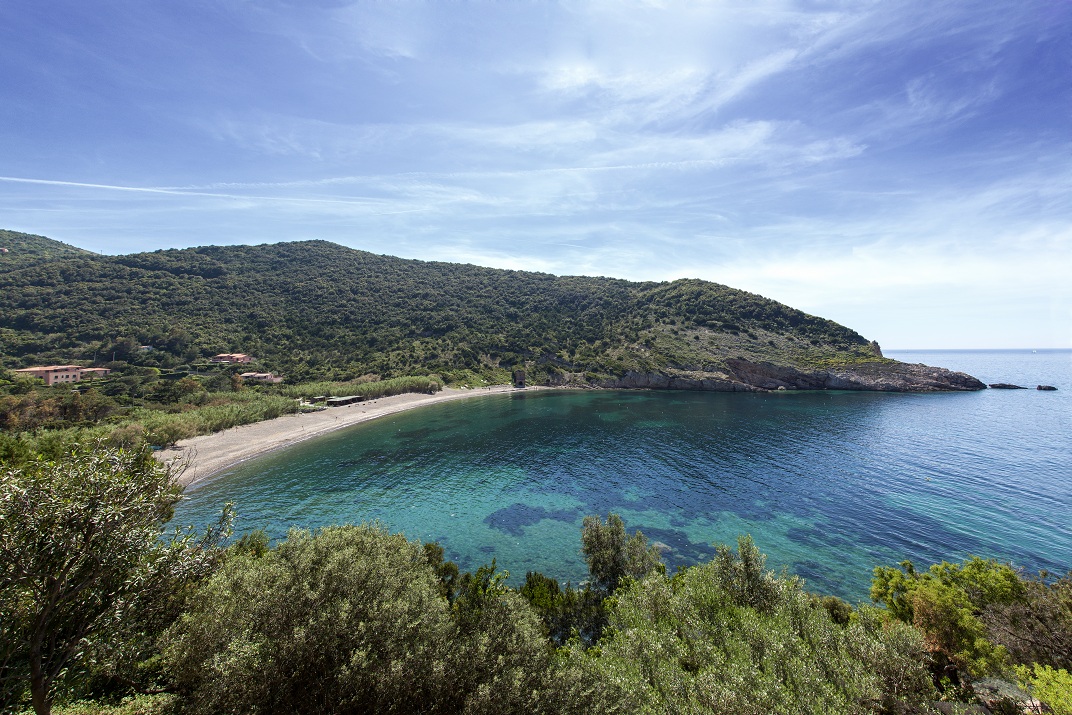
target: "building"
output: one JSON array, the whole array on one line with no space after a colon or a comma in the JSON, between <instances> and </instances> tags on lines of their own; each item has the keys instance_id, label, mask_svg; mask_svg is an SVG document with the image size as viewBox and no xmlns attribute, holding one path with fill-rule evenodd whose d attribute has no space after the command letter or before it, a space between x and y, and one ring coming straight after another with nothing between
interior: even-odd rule
<instances>
[{"instance_id":1,"label":"building","mask_svg":"<svg viewBox=\"0 0 1072 715\"><path fill-rule=\"evenodd\" d=\"M46 385L68 384L86 379L92 379L107 376L112 370L105 368L87 368L75 365L53 365L20 369L14 370L15 373L43 379Z\"/></svg>"},{"instance_id":2,"label":"building","mask_svg":"<svg viewBox=\"0 0 1072 715\"><path fill-rule=\"evenodd\" d=\"M229 354L219 354L211 358L210 361L214 363L237 364L250 362L254 359L250 356L242 353L233 353Z\"/></svg>"},{"instance_id":3,"label":"building","mask_svg":"<svg viewBox=\"0 0 1072 715\"><path fill-rule=\"evenodd\" d=\"M283 376L276 376L271 373L246 372L240 375L243 380L249 382L256 382L273 384L277 384L283 382Z\"/></svg>"}]
</instances>

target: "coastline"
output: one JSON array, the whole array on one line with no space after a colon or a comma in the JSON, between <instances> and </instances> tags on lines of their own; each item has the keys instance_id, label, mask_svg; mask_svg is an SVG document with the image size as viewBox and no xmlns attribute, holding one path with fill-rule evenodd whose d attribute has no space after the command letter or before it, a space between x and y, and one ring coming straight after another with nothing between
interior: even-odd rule
<instances>
[{"instance_id":1,"label":"coastline","mask_svg":"<svg viewBox=\"0 0 1072 715\"><path fill-rule=\"evenodd\" d=\"M156 458L167 464L182 465L177 481L184 489L199 484L224 471L248 460L363 422L432 404L489 395L533 390L539 387L516 388L507 384L484 388L461 389L446 388L434 394L406 393L305 414L289 414L273 419L240 426L211 434L181 440L174 446L156 453Z\"/></svg>"},{"instance_id":2,"label":"coastline","mask_svg":"<svg viewBox=\"0 0 1072 715\"><path fill-rule=\"evenodd\" d=\"M744 392L835 390L899 392L974 391L987 386L969 375L941 368L895 363L896 367L863 365L808 373L764 363L758 364L737 359L732 361L733 375L718 373L686 373L679 375L628 372L624 377L600 382L576 384L566 379L554 385L516 388L511 385L498 385L485 388L445 388L436 394L406 393L311 413L293 414L178 441L175 446L156 453L157 460L176 467L178 484L185 488L198 484L238 464L297 443L376 418L435 403L524 390L559 389L659 389L728 392Z\"/></svg>"}]
</instances>

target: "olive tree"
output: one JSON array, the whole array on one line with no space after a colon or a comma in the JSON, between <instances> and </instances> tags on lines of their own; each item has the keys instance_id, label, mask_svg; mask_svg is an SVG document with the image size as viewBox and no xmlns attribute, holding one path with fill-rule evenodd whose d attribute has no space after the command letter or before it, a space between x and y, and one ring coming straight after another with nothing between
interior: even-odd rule
<instances>
[{"instance_id":1,"label":"olive tree","mask_svg":"<svg viewBox=\"0 0 1072 715\"><path fill-rule=\"evenodd\" d=\"M624 581L640 579L655 570L662 574L665 570L657 548L649 545L647 540L639 530L631 536L627 535L623 520L619 515L610 513L605 523L597 516L585 516L582 526L582 547L591 576L597 587L607 594L613 593Z\"/></svg>"},{"instance_id":2,"label":"olive tree","mask_svg":"<svg viewBox=\"0 0 1072 715\"><path fill-rule=\"evenodd\" d=\"M165 640L164 659L190 713L247 712L508 713L537 711L550 653L536 614L520 596L508 589L493 565L461 577L453 603L445 595L439 554L373 525L328 527L315 533L294 529L285 540L263 554L247 549L228 557L219 570L200 586L186 613L172 626Z\"/></svg>"},{"instance_id":3,"label":"olive tree","mask_svg":"<svg viewBox=\"0 0 1072 715\"><path fill-rule=\"evenodd\" d=\"M0 697L6 707L15 704L29 691L37 715L49 713L58 688L83 673L90 653L97 656L122 643L128 643L131 629L154 619L152 614L173 603L175 591L210 568L216 531L197 542L191 532L176 532L165 540L164 529L181 494L172 470L159 464L148 451L110 450L99 445L78 450L59 460L36 459L0 469Z\"/></svg>"}]
</instances>

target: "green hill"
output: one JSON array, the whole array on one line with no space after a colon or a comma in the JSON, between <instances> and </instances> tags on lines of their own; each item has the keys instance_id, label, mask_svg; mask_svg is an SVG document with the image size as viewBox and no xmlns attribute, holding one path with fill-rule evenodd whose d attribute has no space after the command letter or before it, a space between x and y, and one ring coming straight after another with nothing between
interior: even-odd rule
<instances>
[{"instance_id":1,"label":"green hill","mask_svg":"<svg viewBox=\"0 0 1072 715\"><path fill-rule=\"evenodd\" d=\"M90 252L43 236L22 233L0 229L0 273L6 272L65 257L82 257L95 255Z\"/></svg>"},{"instance_id":2,"label":"green hill","mask_svg":"<svg viewBox=\"0 0 1072 715\"><path fill-rule=\"evenodd\" d=\"M58 361L103 361L106 357L168 367L195 362L221 352L245 352L292 380L349 378L372 372L385 377L434 372L451 381L523 367L535 382L716 389L736 389L735 385L775 388L771 380L794 387L800 376L831 369L890 366L867 339L848 328L750 293L697 279L657 283L512 271L376 255L321 241L167 250L121 256L98 256L40 237L3 232L10 245L33 247L35 259L0 270L0 353L7 368ZM152 353L138 353L138 345L153 345Z\"/></svg>"}]
</instances>

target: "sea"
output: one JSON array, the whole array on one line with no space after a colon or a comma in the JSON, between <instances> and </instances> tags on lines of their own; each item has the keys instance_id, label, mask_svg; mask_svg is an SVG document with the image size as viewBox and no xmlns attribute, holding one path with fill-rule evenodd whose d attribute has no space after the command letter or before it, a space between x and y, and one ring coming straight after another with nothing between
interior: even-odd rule
<instances>
[{"instance_id":1,"label":"sea","mask_svg":"<svg viewBox=\"0 0 1072 715\"><path fill-rule=\"evenodd\" d=\"M529 570L579 585L587 576L579 535L584 516L616 514L662 549L669 570L710 560L718 543L735 545L740 535L750 535L767 557L767 568L803 577L810 591L866 602L874 567L910 560L919 567L974 555L1009 562L1031 573L1063 574L1072 570L1072 350L886 351L889 358L965 371L987 383L1014 383L1031 389L929 394L849 392L712 393L667 391L524 390L432 405L368 422L247 462L186 493L174 521L202 528L215 521L227 501L237 510L236 534L263 528L276 541L293 529L313 529L336 524L372 522L416 540L439 542L464 571L494 562L517 585ZM1057 386L1057 391L1036 391L1039 384Z\"/></svg>"}]
</instances>

